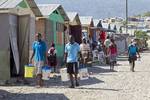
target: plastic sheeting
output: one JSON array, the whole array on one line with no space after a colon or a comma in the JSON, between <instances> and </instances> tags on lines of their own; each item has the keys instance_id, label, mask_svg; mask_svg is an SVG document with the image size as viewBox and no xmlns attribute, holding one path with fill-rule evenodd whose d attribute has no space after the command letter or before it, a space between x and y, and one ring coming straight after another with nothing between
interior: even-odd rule
<instances>
[{"instance_id":1,"label":"plastic sheeting","mask_svg":"<svg viewBox=\"0 0 150 100\"><path fill-rule=\"evenodd\" d=\"M16 68L17 74L19 74L19 66L20 68L19 59L19 53L17 43L17 16L11 15L10 14L9 20L10 28L9 33L10 31L9 36L10 42L12 50L14 60Z\"/></svg>"}]
</instances>

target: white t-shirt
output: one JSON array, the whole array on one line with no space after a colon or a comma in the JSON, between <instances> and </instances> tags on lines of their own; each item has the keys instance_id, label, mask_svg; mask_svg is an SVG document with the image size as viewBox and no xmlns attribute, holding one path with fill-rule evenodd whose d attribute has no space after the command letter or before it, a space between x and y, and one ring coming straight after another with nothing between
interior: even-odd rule
<instances>
[{"instance_id":1,"label":"white t-shirt","mask_svg":"<svg viewBox=\"0 0 150 100\"><path fill-rule=\"evenodd\" d=\"M80 48L81 54L88 54L88 53L90 50L89 44L86 44L82 43L81 45L80 43Z\"/></svg>"}]
</instances>

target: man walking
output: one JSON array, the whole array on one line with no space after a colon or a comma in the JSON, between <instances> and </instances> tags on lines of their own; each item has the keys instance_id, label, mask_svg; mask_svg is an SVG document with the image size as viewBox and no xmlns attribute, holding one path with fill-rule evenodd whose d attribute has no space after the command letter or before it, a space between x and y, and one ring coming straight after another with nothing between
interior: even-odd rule
<instances>
[{"instance_id":1,"label":"man walking","mask_svg":"<svg viewBox=\"0 0 150 100\"><path fill-rule=\"evenodd\" d=\"M131 71L134 72L135 62L137 59L137 53L140 59L139 49L138 51L138 49L135 42L133 41L132 41L128 48L128 52L129 58L128 58L130 66L131 66Z\"/></svg>"},{"instance_id":2,"label":"man walking","mask_svg":"<svg viewBox=\"0 0 150 100\"><path fill-rule=\"evenodd\" d=\"M76 86L79 86L79 83L77 78L78 70L78 62L77 64L78 60L78 53L80 53L80 48L79 44L74 41L74 38L71 34L69 37L69 43L66 44L65 49L65 53L64 57L65 61L67 64L67 73L69 73L71 84L70 88L74 88L74 81L73 74L75 76Z\"/></svg>"},{"instance_id":3,"label":"man walking","mask_svg":"<svg viewBox=\"0 0 150 100\"><path fill-rule=\"evenodd\" d=\"M42 36L39 32L37 35L36 33L36 41L34 41L32 46L33 50L33 53L30 60L30 63L32 63L33 56L34 58L34 66L36 67L36 71L34 72L36 72L37 86L37 87L41 87L43 85L42 74L42 67L43 67L46 60L46 45L44 41L41 40Z\"/></svg>"}]
</instances>

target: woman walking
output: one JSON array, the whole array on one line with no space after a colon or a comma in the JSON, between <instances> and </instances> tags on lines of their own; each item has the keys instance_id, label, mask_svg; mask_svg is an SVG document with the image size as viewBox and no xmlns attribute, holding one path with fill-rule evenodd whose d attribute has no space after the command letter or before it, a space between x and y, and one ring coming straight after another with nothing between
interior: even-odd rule
<instances>
[{"instance_id":1,"label":"woman walking","mask_svg":"<svg viewBox=\"0 0 150 100\"><path fill-rule=\"evenodd\" d=\"M110 70L114 70L114 66L116 62L117 54L117 45L115 43L114 39L111 39L111 43L109 47L108 52L110 60Z\"/></svg>"}]
</instances>

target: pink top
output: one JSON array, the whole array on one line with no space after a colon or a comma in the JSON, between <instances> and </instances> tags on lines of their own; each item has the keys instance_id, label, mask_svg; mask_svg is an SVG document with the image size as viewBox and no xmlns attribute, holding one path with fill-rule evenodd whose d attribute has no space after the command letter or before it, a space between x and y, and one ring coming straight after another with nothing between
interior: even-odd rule
<instances>
[{"instance_id":1,"label":"pink top","mask_svg":"<svg viewBox=\"0 0 150 100\"><path fill-rule=\"evenodd\" d=\"M109 47L109 51L110 55L118 54L117 53L117 49L116 45L110 45Z\"/></svg>"}]
</instances>

